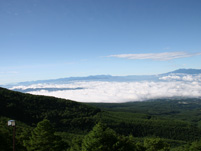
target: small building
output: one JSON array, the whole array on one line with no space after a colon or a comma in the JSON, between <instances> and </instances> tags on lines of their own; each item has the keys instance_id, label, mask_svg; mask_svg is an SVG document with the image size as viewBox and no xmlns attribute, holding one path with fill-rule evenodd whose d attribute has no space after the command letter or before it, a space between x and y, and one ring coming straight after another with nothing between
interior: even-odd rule
<instances>
[{"instance_id":1,"label":"small building","mask_svg":"<svg viewBox=\"0 0 201 151\"><path fill-rule=\"evenodd\" d=\"M8 126L15 126L15 120L9 120L8 122Z\"/></svg>"}]
</instances>

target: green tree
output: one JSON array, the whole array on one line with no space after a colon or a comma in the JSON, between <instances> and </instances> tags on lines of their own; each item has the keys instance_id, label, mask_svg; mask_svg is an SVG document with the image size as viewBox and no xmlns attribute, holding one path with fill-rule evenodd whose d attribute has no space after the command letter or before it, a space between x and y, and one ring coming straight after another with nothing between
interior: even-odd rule
<instances>
[{"instance_id":1,"label":"green tree","mask_svg":"<svg viewBox=\"0 0 201 151\"><path fill-rule=\"evenodd\" d=\"M81 151L82 149L81 150L82 146L82 139L84 138L80 137L74 137L72 140L71 145L70 143L71 149L70 147L69 151Z\"/></svg>"},{"instance_id":2,"label":"green tree","mask_svg":"<svg viewBox=\"0 0 201 151\"><path fill-rule=\"evenodd\" d=\"M192 143L189 150L192 151L201 151L201 139L200 141L196 141Z\"/></svg>"},{"instance_id":3,"label":"green tree","mask_svg":"<svg viewBox=\"0 0 201 151\"><path fill-rule=\"evenodd\" d=\"M144 140L144 146L146 149L146 151L169 151L170 149L170 148L169 144L165 143L164 141L159 138L148 138Z\"/></svg>"},{"instance_id":4,"label":"green tree","mask_svg":"<svg viewBox=\"0 0 201 151\"><path fill-rule=\"evenodd\" d=\"M3 129L5 128L0 128L0 150L3 151L7 151L12 150L12 137L8 131L9 130Z\"/></svg>"},{"instance_id":5,"label":"green tree","mask_svg":"<svg viewBox=\"0 0 201 151\"><path fill-rule=\"evenodd\" d=\"M102 123L98 123L93 129L91 132L84 137L82 145L82 151L143 151L139 149L138 149L133 137L132 136L126 137L128 136L118 136L115 131L107 127L103 124Z\"/></svg>"},{"instance_id":6,"label":"green tree","mask_svg":"<svg viewBox=\"0 0 201 151\"><path fill-rule=\"evenodd\" d=\"M82 151L113 151L114 149L114 145L118 142L116 133L112 129L108 128L104 125L102 123L98 123L98 124L94 126L93 130L89 132L90 133L86 135L83 140L82 147Z\"/></svg>"},{"instance_id":7,"label":"green tree","mask_svg":"<svg viewBox=\"0 0 201 151\"><path fill-rule=\"evenodd\" d=\"M64 150L66 146L64 142L62 141L60 137L59 137L54 134L55 132L49 120L46 119L38 123L36 128L32 131L32 135L29 140L24 142L25 146L26 147L28 151L60 151Z\"/></svg>"},{"instance_id":8,"label":"green tree","mask_svg":"<svg viewBox=\"0 0 201 151\"><path fill-rule=\"evenodd\" d=\"M134 140L133 136L128 136L130 137L124 136L120 136L119 135L118 140L114 147L116 151L144 151L138 146L137 146Z\"/></svg>"}]
</instances>

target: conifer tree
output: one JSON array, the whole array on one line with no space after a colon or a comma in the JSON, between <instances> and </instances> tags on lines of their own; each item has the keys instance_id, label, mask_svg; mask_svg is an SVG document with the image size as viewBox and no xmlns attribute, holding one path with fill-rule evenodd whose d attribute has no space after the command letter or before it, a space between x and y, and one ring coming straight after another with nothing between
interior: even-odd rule
<instances>
[{"instance_id":1,"label":"conifer tree","mask_svg":"<svg viewBox=\"0 0 201 151\"><path fill-rule=\"evenodd\" d=\"M118 136L115 131L107 127L103 124L102 123L98 123L93 129L91 132L84 137L82 145L82 151L140 151L142 150L138 150L134 142L134 138L131 136L128 137L124 136Z\"/></svg>"},{"instance_id":2,"label":"conifer tree","mask_svg":"<svg viewBox=\"0 0 201 151\"><path fill-rule=\"evenodd\" d=\"M115 131L106 127L101 123L98 123L88 135L87 134L83 140L82 147L82 151L112 151L114 150L114 146L117 141L117 137Z\"/></svg>"},{"instance_id":3,"label":"conifer tree","mask_svg":"<svg viewBox=\"0 0 201 151\"><path fill-rule=\"evenodd\" d=\"M28 151L62 151L66 147L64 143L61 139L61 138L57 136L54 134L55 132L49 120L46 119L38 123L36 128L32 131L31 135L30 140L26 141L25 143L25 147L26 147Z\"/></svg>"},{"instance_id":4,"label":"conifer tree","mask_svg":"<svg viewBox=\"0 0 201 151\"><path fill-rule=\"evenodd\" d=\"M3 126L1 127L0 128L0 151L5 151L12 150L12 142L10 138L12 138L9 134L8 130L6 130Z\"/></svg>"},{"instance_id":5,"label":"conifer tree","mask_svg":"<svg viewBox=\"0 0 201 151\"><path fill-rule=\"evenodd\" d=\"M168 144L159 138L148 138L144 140L144 146L146 149L146 151L169 151L170 149L170 148L169 144Z\"/></svg>"},{"instance_id":6,"label":"conifer tree","mask_svg":"<svg viewBox=\"0 0 201 151\"><path fill-rule=\"evenodd\" d=\"M201 139L200 141L196 141L192 143L189 150L192 151L200 151L201 149Z\"/></svg>"}]
</instances>

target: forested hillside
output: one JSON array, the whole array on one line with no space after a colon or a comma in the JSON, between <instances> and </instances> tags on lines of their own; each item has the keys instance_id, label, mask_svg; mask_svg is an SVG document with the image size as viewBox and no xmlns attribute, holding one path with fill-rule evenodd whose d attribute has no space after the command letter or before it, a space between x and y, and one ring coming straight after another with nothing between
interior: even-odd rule
<instances>
[{"instance_id":1,"label":"forested hillside","mask_svg":"<svg viewBox=\"0 0 201 151\"><path fill-rule=\"evenodd\" d=\"M40 121L44 119L50 120L57 130L62 131L72 131L76 130L76 132L80 130L82 131L89 130L94 126L95 121L94 117L100 110L98 108L68 100L60 99L52 97L40 96L33 95L29 94L25 94L18 92L11 91L0 87L0 115L6 117L13 119L18 120L25 123L29 125L36 125Z\"/></svg>"},{"instance_id":2,"label":"forested hillside","mask_svg":"<svg viewBox=\"0 0 201 151\"><path fill-rule=\"evenodd\" d=\"M36 150L37 146L49 148L60 151L64 150L69 151L121 151L155 151L160 150L167 151L171 150L190 151L188 150L196 151L195 148L201 147L201 128L201 99L161 99L142 102L136 102L117 104L109 103L93 103L85 104L79 103L69 100L60 99L52 97L31 95L0 88L0 149L3 151L7 151L12 150L12 128L7 127L7 121L13 119L17 121L16 142L16 146L20 151L29 150L27 151ZM45 143L43 137L47 140ZM39 145L46 143L46 145Z\"/></svg>"},{"instance_id":3,"label":"forested hillside","mask_svg":"<svg viewBox=\"0 0 201 151\"><path fill-rule=\"evenodd\" d=\"M91 105L101 108L102 112L102 120L110 127L120 133L128 135L131 134L137 137L156 136L169 139L177 140L190 141L197 140L201 138L201 132L200 128L201 120L201 99L157 99L159 100L154 100L142 102L121 103L117 104L111 103L91 103Z\"/></svg>"}]
</instances>

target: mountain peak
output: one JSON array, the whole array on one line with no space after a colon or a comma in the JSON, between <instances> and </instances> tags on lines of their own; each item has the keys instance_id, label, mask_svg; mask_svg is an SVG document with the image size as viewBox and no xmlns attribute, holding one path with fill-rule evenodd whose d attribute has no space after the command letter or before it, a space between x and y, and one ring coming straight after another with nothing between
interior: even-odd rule
<instances>
[{"instance_id":1,"label":"mountain peak","mask_svg":"<svg viewBox=\"0 0 201 151\"><path fill-rule=\"evenodd\" d=\"M201 74L201 69L188 69L182 68L184 69L179 69L168 73L177 73L190 74Z\"/></svg>"}]
</instances>

